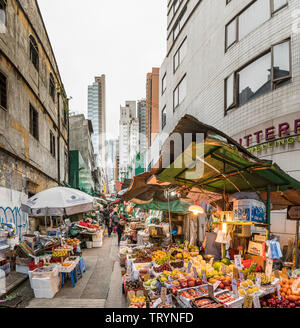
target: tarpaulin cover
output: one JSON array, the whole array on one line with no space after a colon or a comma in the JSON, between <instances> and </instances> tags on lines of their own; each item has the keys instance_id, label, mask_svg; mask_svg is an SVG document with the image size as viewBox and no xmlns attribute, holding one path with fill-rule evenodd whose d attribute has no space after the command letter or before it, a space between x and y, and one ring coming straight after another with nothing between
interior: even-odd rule
<instances>
[{"instance_id":1,"label":"tarpaulin cover","mask_svg":"<svg viewBox=\"0 0 300 328\"><path fill-rule=\"evenodd\" d=\"M166 202L162 202L154 201L150 203L142 205L143 204L135 204L134 207L136 208L140 208L146 210L156 210L168 212L168 203ZM193 205L191 202L190 204L177 201L174 201L170 202L170 212L173 213L187 214L189 206Z\"/></svg>"}]
</instances>

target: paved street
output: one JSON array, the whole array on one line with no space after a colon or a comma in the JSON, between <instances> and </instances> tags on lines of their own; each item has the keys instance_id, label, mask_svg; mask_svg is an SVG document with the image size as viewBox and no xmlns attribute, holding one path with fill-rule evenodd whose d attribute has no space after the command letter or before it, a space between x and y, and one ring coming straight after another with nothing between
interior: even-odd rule
<instances>
[{"instance_id":1,"label":"paved street","mask_svg":"<svg viewBox=\"0 0 300 328\"><path fill-rule=\"evenodd\" d=\"M119 308L126 307L126 299L122 294L121 283L121 275L118 256L117 236L110 238L105 237L103 247L83 250L83 254L87 270L82 279L81 278L73 289L70 281L67 282L54 299L37 299L33 298L28 304L28 308L87 308Z\"/></svg>"}]
</instances>

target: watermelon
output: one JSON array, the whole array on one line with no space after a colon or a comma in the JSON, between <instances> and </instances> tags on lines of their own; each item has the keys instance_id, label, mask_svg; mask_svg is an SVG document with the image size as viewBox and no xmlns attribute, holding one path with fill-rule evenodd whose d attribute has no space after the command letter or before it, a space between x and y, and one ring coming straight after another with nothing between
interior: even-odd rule
<instances>
[{"instance_id":1,"label":"watermelon","mask_svg":"<svg viewBox=\"0 0 300 328\"><path fill-rule=\"evenodd\" d=\"M221 263L225 264L226 265L230 265L231 263L231 261L227 258L223 258L225 259L222 259Z\"/></svg>"}]
</instances>

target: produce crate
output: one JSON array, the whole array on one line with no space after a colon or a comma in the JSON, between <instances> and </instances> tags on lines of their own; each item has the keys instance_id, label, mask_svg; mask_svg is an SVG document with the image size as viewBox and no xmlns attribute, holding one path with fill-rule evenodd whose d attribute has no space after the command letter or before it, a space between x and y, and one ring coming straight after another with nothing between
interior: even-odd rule
<instances>
[{"instance_id":1,"label":"produce crate","mask_svg":"<svg viewBox=\"0 0 300 328\"><path fill-rule=\"evenodd\" d=\"M123 281L125 282L123 283L124 287L124 290L126 297L129 291L131 291L137 292L137 291L141 290L145 290L142 284L141 283L141 288L136 289L132 289L128 288L128 290L126 286L126 281L130 280L128 279Z\"/></svg>"},{"instance_id":2,"label":"produce crate","mask_svg":"<svg viewBox=\"0 0 300 328\"><path fill-rule=\"evenodd\" d=\"M208 304L214 304L215 306L215 308L222 308L223 306L223 305L219 303L219 302L214 299L211 298L207 296L203 296L199 298L194 299L196 300L191 301L191 304L193 308L198 308L196 309L202 308L204 307L200 307L197 305L197 301L206 300L207 300L211 303Z\"/></svg>"}]
</instances>

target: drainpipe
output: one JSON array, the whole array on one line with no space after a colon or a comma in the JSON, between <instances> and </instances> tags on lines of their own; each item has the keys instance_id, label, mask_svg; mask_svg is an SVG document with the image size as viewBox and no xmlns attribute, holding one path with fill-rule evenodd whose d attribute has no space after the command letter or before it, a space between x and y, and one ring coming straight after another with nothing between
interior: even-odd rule
<instances>
[{"instance_id":1,"label":"drainpipe","mask_svg":"<svg viewBox=\"0 0 300 328\"><path fill-rule=\"evenodd\" d=\"M57 175L58 181L59 187L61 183L60 170L60 136L61 132L60 119L60 92L57 92L58 110L58 133L57 142L58 156L57 161L58 173Z\"/></svg>"}]
</instances>

